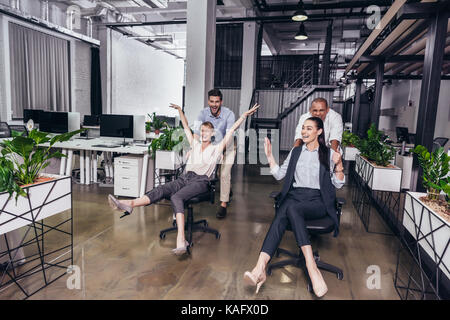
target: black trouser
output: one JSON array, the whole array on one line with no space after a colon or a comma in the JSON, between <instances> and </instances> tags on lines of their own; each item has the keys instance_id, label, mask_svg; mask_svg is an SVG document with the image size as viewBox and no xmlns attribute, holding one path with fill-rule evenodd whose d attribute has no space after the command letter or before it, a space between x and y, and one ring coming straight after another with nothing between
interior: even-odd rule
<instances>
[{"instance_id":1,"label":"black trouser","mask_svg":"<svg viewBox=\"0 0 450 320\"><path fill-rule=\"evenodd\" d=\"M175 180L159 186L150 191L145 194L150 200L151 204L155 203L163 199L170 199L174 214L175 213L184 213L184 202L196 196L208 191L208 184L209 180L206 175L198 175L190 170Z\"/></svg>"},{"instance_id":2,"label":"black trouser","mask_svg":"<svg viewBox=\"0 0 450 320\"><path fill-rule=\"evenodd\" d=\"M281 205L276 211L275 217L265 238L261 251L266 253L271 257L273 256L280 243L289 222L290 224L298 245L300 247L310 244L308 232L306 228L305 220L312 220L322 218L328 215L320 194L320 190L316 189L302 188L294 188L287 194L286 198Z\"/></svg>"}]
</instances>

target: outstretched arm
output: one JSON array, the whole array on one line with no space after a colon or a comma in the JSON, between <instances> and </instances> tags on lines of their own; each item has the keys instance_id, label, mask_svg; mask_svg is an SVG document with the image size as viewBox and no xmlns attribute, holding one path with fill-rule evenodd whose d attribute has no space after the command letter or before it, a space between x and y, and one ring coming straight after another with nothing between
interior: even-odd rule
<instances>
[{"instance_id":1,"label":"outstretched arm","mask_svg":"<svg viewBox=\"0 0 450 320\"><path fill-rule=\"evenodd\" d=\"M257 110L260 106L259 104L255 104L252 108L242 114L241 116L233 125L227 132L224 138L220 143L219 148L221 152L225 147L229 143L233 136L234 131L239 127L246 118L256 112Z\"/></svg>"},{"instance_id":2,"label":"outstretched arm","mask_svg":"<svg viewBox=\"0 0 450 320\"><path fill-rule=\"evenodd\" d=\"M191 130L189 127L187 119L184 114L180 106L171 103L170 106L170 107L175 109L178 110L183 127L187 138L190 145L192 145L193 140L194 138L192 134Z\"/></svg>"}]
</instances>

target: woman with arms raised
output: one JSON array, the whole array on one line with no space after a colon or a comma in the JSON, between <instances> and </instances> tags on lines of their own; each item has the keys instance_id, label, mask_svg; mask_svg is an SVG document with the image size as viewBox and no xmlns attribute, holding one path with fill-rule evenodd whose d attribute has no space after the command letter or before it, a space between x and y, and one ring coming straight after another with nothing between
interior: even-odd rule
<instances>
[{"instance_id":1,"label":"woman with arms raised","mask_svg":"<svg viewBox=\"0 0 450 320\"><path fill-rule=\"evenodd\" d=\"M266 266L276 251L289 222L296 237L297 244L301 249L304 256L315 294L319 297L323 296L328 290L323 278L315 262L305 223L305 220L319 219L329 215L335 223L335 237L338 232L338 223L335 204L336 193L334 188L341 188L344 183L343 167L340 154L327 147L325 143L323 123L319 117L310 117L303 124L301 133L304 144L298 147L294 147L281 167L278 166L272 154L270 141L266 137L265 146L265 151L270 167L272 175L278 180L285 178L284 184L278 199L278 206L275 217L266 236L256 265L252 271L244 273L244 280L247 284L256 286L256 293L266 279Z\"/></svg>"},{"instance_id":2,"label":"woman with arms raised","mask_svg":"<svg viewBox=\"0 0 450 320\"><path fill-rule=\"evenodd\" d=\"M198 195L208 191L208 182L212 177L215 168L223 153L224 148L232 138L234 132L246 118L248 116L253 114L260 106L256 104L239 118L221 141L221 142L215 145L211 144L211 138L214 133L214 126L209 122L202 123L200 130L200 140L195 140L190 128L187 120L180 106L171 103L170 107L178 110L186 136L191 148L186 166L185 173L175 180L159 186L148 192L142 197L132 200L118 200L110 194L108 197L109 205L114 209L125 211L131 213L133 208L153 204L165 198L170 198L171 204L176 218L178 231L177 238L177 247L171 251L177 255L184 254L187 250L188 243L185 239L184 226L184 202Z\"/></svg>"}]
</instances>

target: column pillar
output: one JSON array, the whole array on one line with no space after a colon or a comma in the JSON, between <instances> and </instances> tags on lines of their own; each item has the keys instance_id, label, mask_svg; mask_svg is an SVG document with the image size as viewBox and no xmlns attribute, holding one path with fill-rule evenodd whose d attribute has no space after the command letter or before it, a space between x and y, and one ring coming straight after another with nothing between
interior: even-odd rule
<instances>
[{"instance_id":1,"label":"column pillar","mask_svg":"<svg viewBox=\"0 0 450 320\"><path fill-rule=\"evenodd\" d=\"M242 62L241 90L240 103L240 114L248 110L251 100L254 87L255 89L257 55L258 29L256 22L249 22L243 24L243 39Z\"/></svg>"},{"instance_id":2,"label":"column pillar","mask_svg":"<svg viewBox=\"0 0 450 320\"><path fill-rule=\"evenodd\" d=\"M187 40L186 63L186 99L185 112L189 123L193 124L198 114L207 104L207 93L214 85L215 44L216 30L216 1L188 1L187 6Z\"/></svg>"}]
</instances>

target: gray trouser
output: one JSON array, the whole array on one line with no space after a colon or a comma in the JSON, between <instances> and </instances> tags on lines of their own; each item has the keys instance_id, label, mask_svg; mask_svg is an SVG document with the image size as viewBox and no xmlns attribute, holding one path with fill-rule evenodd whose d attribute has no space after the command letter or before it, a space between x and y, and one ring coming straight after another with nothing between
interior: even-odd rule
<instances>
[{"instance_id":1,"label":"gray trouser","mask_svg":"<svg viewBox=\"0 0 450 320\"><path fill-rule=\"evenodd\" d=\"M175 180L159 186L150 191L145 194L150 200L151 204L155 203L163 199L170 199L174 213L184 213L184 202L198 195L208 191L208 184L209 178L205 175L198 175L190 170Z\"/></svg>"}]
</instances>

